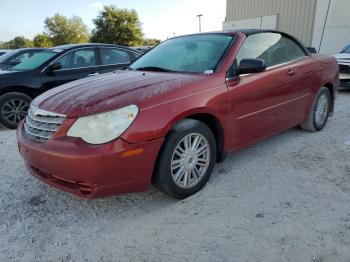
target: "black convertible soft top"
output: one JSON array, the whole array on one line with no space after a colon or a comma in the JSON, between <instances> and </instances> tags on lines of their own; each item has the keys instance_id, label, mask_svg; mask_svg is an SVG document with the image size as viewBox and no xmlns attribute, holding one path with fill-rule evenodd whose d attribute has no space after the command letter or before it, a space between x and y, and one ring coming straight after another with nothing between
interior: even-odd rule
<instances>
[{"instance_id":1,"label":"black convertible soft top","mask_svg":"<svg viewBox=\"0 0 350 262\"><path fill-rule=\"evenodd\" d=\"M305 53L305 54L310 55L310 54L306 46L297 38L287 33L280 31L276 30L262 29L243 29L239 30L233 30L223 31L221 32L231 33L240 32L248 36L260 33L277 33L282 35L293 40L302 48Z\"/></svg>"},{"instance_id":2,"label":"black convertible soft top","mask_svg":"<svg viewBox=\"0 0 350 262\"><path fill-rule=\"evenodd\" d=\"M302 49L304 51L305 55L310 56L310 53L303 43L297 38L287 33L280 31L276 30L264 29L238 29L234 30L225 30L221 31L205 32L202 33L190 34L186 36L197 35L216 34L229 34L242 33L248 36L260 33L277 33L283 35L283 36L291 39L297 43ZM185 36L187 35L177 36L172 38L177 38Z\"/></svg>"}]
</instances>

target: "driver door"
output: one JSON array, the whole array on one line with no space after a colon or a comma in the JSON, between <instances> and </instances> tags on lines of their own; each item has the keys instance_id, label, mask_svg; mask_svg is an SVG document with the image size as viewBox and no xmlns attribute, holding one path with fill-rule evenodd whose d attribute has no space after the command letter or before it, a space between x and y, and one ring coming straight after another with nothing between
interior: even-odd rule
<instances>
[{"instance_id":1,"label":"driver door","mask_svg":"<svg viewBox=\"0 0 350 262\"><path fill-rule=\"evenodd\" d=\"M59 62L61 64L61 68L57 70L51 71L47 69L43 72L41 77L42 81L42 85L45 90L76 80L87 77L98 75L100 71L98 63L97 54L96 48L82 48L70 51L62 56L51 64Z\"/></svg>"},{"instance_id":2,"label":"driver door","mask_svg":"<svg viewBox=\"0 0 350 262\"><path fill-rule=\"evenodd\" d=\"M233 122L233 131L232 142L233 148L252 143L263 138L298 124L308 100L307 87L301 83L300 79L303 75L298 66L298 60L307 59L306 55L302 50L291 57L286 46L284 36L277 33L259 33L248 37L243 44L239 52L233 65L232 76L228 78L227 83L230 99ZM238 66L240 61L245 58L263 59L267 66L266 72L236 76L233 69Z\"/></svg>"}]
</instances>

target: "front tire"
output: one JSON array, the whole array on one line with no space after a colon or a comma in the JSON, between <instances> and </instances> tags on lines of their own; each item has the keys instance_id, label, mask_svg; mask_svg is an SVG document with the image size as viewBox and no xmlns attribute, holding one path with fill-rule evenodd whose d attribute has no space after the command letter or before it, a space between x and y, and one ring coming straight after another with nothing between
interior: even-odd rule
<instances>
[{"instance_id":1,"label":"front tire","mask_svg":"<svg viewBox=\"0 0 350 262\"><path fill-rule=\"evenodd\" d=\"M311 132L315 132L320 131L324 128L327 123L331 108L331 96L330 92L327 87L322 87L317 95L310 113L307 120L300 125L301 128L306 131Z\"/></svg>"},{"instance_id":2,"label":"front tire","mask_svg":"<svg viewBox=\"0 0 350 262\"><path fill-rule=\"evenodd\" d=\"M163 192L176 198L182 199L194 194L203 188L207 182L212 172L216 159L216 143L214 135L208 126L198 120L186 119L179 123L172 129L171 129L159 154L158 162L153 181L156 186Z\"/></svg>"},{"instance_id":3,"label":"front tire","mask_svg":"<svg viewBox=\"0 0 350 262\"><path fill-rule=\"evenodd\" d=\"M0 124L5 127L11 129L15 129L18 125L21 120L25 118L27 111L29 108L30 103L32 99L28 96L22 93L16 92L10 92L0 96Z\"/></svg>"}]
</instances>

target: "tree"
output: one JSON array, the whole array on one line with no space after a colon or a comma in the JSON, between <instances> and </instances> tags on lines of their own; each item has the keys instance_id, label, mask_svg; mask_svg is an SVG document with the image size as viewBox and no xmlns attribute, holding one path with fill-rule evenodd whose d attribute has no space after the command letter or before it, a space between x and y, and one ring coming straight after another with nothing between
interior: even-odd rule
<instances>
[{"instance_id":1,"label":"tree","mask_svg":"<svg viewBox=\"0 0 350 262\"><path fill-rule=\"evenodd\" d=\"M8 42L0 41L0 49L7 49L8 47Z\"/></svg>"},{"instance_id":2,"label":"tree","mask_svg":"<svg viewBox=\"0 0 350 262\"><path fill-rule=\"evenodd\" d=\"M53 44L50 38L47 34L43 33L36 35L33 40L33 45L36 47L41 47L48 48L53 46Z\"/></svg>"},{"instance_id":3,"label":"tree","mask_svg":"<svg viewBox=\"0 0 350 262\"><path fill-rule=\"evenodd\" d=\"M97 18L93 20L95 27L92 33L91 41L93 42L108 43L121 45L132 46L142 45L143 41L143 35L141 27L141 23L139 20L137 12L135 10L121 9L118 8L113 5L109 6L104 6Z\"/></svg>"},{"instance_id":4,"label":"tree","mask_svg":"<svg viewBox=\"0 0 350 262\"><path fill-rule=\"evenodd\" d=\"M13 39L7 42L2 42L1 44L1 48L15 49L22 48L32 47L33 46L33 42L31 40L24 38L26 37L20 36L18 36Z\"/></svg>"},{"instance_id":5,"label":"tree","mask_svg":"<svg viewBox=\"0 0 350 262\"><path fill-rule=\"evenodd\" d=\"M81 43L88 42L89 38L89 32L87 26L85 25L80 17L74 16L68 19L68 18L57 13L53 17L45 19L45 28L49 37L54 45L58 45L76 43Z\"/></svg>"},{"instance_id":6,"label":"tree","mask_svg":"<svg viewBox=\"0 0 350 262\"><path fill-rule=\"evenodd\" d=\"M161 43L161 40L157 39L150 39L146 38L143 40L143 44L141 45L146 46L153 46L157 45Z\"/></svg>"}]
</instances>

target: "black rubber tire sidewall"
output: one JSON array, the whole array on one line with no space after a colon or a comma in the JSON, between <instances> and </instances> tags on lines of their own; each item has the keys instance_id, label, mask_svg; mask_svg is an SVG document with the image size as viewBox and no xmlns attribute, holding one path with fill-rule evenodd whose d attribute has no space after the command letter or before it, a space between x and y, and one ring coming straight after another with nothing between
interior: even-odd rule
<instances>
[{"instance_id":1,"label":"black rubber tire sidewall","mask_svg":"<svg viewBox=\"0 0 350 262\"><path fill-rule=\"evenodd\" d=\"M191 122L188 128L185 127L175 128L170 131L162 148L158 160L158 165L156 169L154 180L154 184L163 192L176 198L182 199L194 194L204 187L208 180L211 174L216 161L216 143L215 138L212 132L208 126L201 122L196 120L189 119ZM211 154L210 159L210 163L206 172L204 176L200 182L192 188L188 189L184 189L177 186L173 180L171 173L171 159L174 151L177 145L184 137L191 133L198 133L206 137L210 146L210 150Z\"/></svg>"},{"instance_id":2,"label":"black rubber tire sidewall","mask_svg":"<svg viewBox=\"0 0 350 262\"><path fill-rule=\"evenodd\" d=\"M2 113L3 111L3 107L7 101L14 98L19 99L26 101L29 105L32 100L28 95L18 92L10 92L0 96L0 125L6 128L12 129L16 129L18 124L14 125L14 124L7 121L4 117Z\"/></svg>"}]
</instances>

